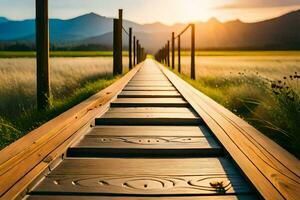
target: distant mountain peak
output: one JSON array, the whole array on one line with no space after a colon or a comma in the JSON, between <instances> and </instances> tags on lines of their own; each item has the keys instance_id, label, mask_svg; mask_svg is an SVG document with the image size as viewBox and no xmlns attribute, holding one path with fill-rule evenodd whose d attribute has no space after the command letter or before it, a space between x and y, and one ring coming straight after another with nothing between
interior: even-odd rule
<instances>
[{"instance_id":1,"label":"distant mountain peak","mask_svg":"<svg viewBox=\"0 0 300 200\"><path fill-rule=\"evenodd\" d=\"M91 20L95 19L96 20L100 18L107 18L105 17L104 17L96 13L92 12L90 13L89 13L76 17L72 19L74 20L83 19L87 20Z\"/></svg>"},{"instance_id":2,"label":"distant mountain peak","mask_svg":"<svg viewBox=\"0 0 300 200\"><path fill-rule=\"evenodd\" d=\"M89 16L102 17L102 16L96 13L92 12L89 13L85 15Z\"/></svg>"}]
</instances>

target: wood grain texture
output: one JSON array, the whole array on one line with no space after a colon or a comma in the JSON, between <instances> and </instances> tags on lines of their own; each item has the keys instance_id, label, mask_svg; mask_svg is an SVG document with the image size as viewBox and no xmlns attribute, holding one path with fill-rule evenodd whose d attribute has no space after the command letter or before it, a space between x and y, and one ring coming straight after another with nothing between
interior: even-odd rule
<instances>
[{"instance_id":1,"label":"wood grain texture","mask_svg":"<svg viewBox=\"0 0 300 200\"><path fill-rule=\"evenodd\" d=\"M299 191L300 187L300 161L290 154L285 150L244 121L226 109L195 89L171 72L166 69L162 66L160 66L163 71L176 87L179 91L189 102L192 106L204 120L214 133L216 136L256 188L265 199L299 199L300 195Z\"/></svg>"},{"instance_id":2,"label":"wood grain texture","mask_svg":"<svg viewBox=\"0 0 300 200\"><path fill-rule=\"evenodd\" d=\"M87 135L98 137L96 136L103 136L107 135L114 136L142 136L140 135L147 136L160 136L164 137L181 136L192 136L207 137L211 136L211 134L208 129L204 126L95 126L89 133L88 131Z\"/></svg>"},{"instance_id":3,"label":"wood grain texture","mask_svg":"<svg viewBox=\"0 0 300 200\"><path fill-rule=\"evenodd\" d=\"M190 136L175 136L171 137L155 136L145 136L141 135L137 136L112 136L108 135L104 136L86 135L79 143L69 148L67 156L78 157L109 157L107 156L116 157L175 157L206 156L221 156L223 152L222 149L212 137Z\"/></svg>"},{"instance_id":4,"label":"wood grain texture","mask_svg":"<svg viewBox=\"0 0 300 200\"><path fill-rule=\"evenodd\" d=\"M174 195L195 194L199 195L204 194L213 194L217 195L230 194L248 194L253 191L227 159L210 158L188 159L181 160L173 159L111 159L67 159L59 166L55 170L32 191L32 195L41 193L48 194L74 194L78 193L83 194L127 194L150 195ZM222 190L212 187L210 183L215 181L222 181L224 186Z\"/></svg>"}]
</instances>

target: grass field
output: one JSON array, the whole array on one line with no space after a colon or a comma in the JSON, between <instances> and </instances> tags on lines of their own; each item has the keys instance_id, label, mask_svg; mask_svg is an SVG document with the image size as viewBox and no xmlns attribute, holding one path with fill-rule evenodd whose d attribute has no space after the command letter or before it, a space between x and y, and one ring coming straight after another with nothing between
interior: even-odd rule
<instances>
[{"instance_id":1,"label":"grass field","mask_svg":"<svg viewBox=\"0 0 300 200\"><path fill-rule=\"evenodd\" d=\"M65 58L54 58L50 59L51 69L51 88L53 96L53 103L51 109L40 113L35 111L36 103L36 63L34 58L0 58L0 136L0 149L17 139L36 127L85 99L100 90L106 87L116 79L112 77L112 66L113 61L112 57L86 57L74 58L69 57ZM128 60L125 56L124 61L124 66L128 66ZM124 72L128 71L128 67L124 67Z\"/></svg>"},{"instance_id":2,"label":"grass field","mask_svg":"<svg viewBox=\"0 0 300 200\"><path fill-rule=\"evenodd\" d=\"M243 52L232 56L230 52L226 56L221 53L216 56L196 56L196 65L197 81L190 80L190 56L182 56L182 64L183 78L195 87L243 118L258 129L291 152L299 158L300 156L300 75L300 53L292 52L275 52L273 56L270 52L251 52L247 55Z\"/></svg>"}]
</instances>

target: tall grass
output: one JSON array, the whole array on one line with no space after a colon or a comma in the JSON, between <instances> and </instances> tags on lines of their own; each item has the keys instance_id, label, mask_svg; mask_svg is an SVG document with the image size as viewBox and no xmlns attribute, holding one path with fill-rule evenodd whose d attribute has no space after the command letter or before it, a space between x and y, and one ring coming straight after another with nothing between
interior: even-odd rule
<instances>
[{"instance_id":1,"label":"tall grass","mask_svg":"<svg viewBox=\"0 0 300 200\"><path fill-rule=\"evenodd\" d=\"M34 58L24 58L0 59L0 145L0 149L12 142L21 137L29 131L37 127L85 99L95 93L111 84L116 79L112 77L112 57L87 57L83 58L54 58L50 59L51 63L51 88L53 96L53 102L51 108L43 112L36 112L36 64ZM124 65L127 66L128 59L124 58ZM124 71L128 71L126 66Z\"/></svg>"},{"instance_id":2,"label":"tall grass","mask_svg":"<svg viewBox=\"0 0 300 200\"><path fill-rule=\"evenodd\" d=\"M206 94L244 119L292 153L300 159L300 88L299 84L300 78L299 74L300 70L300 56L266 56L250 56L234 57L197 57L197 80L194 81L189 78L190 62L189 57L183 57L183 72L182 77L196 88Z\"/></svg>"}]
</instances>

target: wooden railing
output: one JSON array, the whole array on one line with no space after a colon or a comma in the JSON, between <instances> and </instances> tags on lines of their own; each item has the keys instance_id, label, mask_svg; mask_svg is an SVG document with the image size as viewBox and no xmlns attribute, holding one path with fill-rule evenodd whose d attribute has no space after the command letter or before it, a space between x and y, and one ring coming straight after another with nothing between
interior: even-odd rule
<instances>
[{"instance_id":1,"label":"wooden railing","mask_svg":"<svg viewBox=\"0 0 300 200\"><path fill-rule=\"evenodd\" d=\"M173 69L175 69L175 42L177 38L177 48L178 68L178 72L181 73L181 36L189 29L191 29L191 71L191 79L195 80L196 78L195 63L195 24L190 24L184 29L183 29L176 37L174 32L172 32L171 43L171 66L170 63L170 40L168 40L166 44L155 54L155 59Z\"/></svg>"},{"instance_id":2,"label":"wooden railing","mask_svg":"<svg viewBox=\"0 0 300 200\"><path fill-rule=\"evenodd\" d=\"M123 23L123 10L119 8L119 18L115 18L114 20L113 41L113 75L118 75L123 73L123 54L122 56L123 50L123 32L129 37L128 52L129 52L128 56L129 60L129 67L130 71L132 69L134 65L138 64L143 61L146 57L145 51L142 47L140 43L140 39L139 41L135 35L133 38L133 31L130 27L128 31L124 28Z\"/></svg>"}]
</instances>

